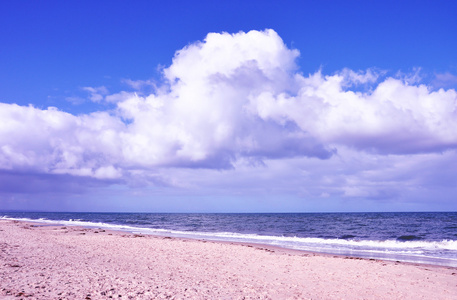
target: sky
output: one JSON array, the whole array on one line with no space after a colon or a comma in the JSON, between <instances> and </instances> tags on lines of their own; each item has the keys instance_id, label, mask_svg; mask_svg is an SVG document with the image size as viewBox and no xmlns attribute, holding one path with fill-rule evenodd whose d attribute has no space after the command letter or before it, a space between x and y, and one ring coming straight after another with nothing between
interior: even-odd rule
<instances>
[{"instance_id":1,"label":"sky","mask_svg":"<svg viewBox=\"0 0 457 300\"><path fill-rule=\"evenodd\" d=\"M135 212L354 212L377 211L457 211L457 17L456 1L145 1L2 1L0 9L0 210Z\"/></svg>"}]
</instances>

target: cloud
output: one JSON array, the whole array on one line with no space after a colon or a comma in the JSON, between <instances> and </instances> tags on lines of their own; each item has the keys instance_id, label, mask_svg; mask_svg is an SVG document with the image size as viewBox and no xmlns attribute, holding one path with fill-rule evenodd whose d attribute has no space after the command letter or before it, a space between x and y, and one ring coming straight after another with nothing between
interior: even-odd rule
<instances>
[{"instance_id":1,"label":"cloud","mask_svg":"<svg viewBox=\"0 0 457 300\"><path fill-rule=\"evenodd\" d=\"M70 97L66 97L65 100L73 104L74 105L80 105L84 103L85 101L86 103L86 99L85 99L81 97L76 96L72 96Z\"/></svg>"},{"instance_id":2,"label":"cloud","mask_svg":"<svg viewBox=\"0 0 457 300\"><path fill-rule=\"evenodd\" d=\"M291 78L296 67L294 61L298 55L298 51L288 49L277 34L272 30L263 32L254 31L232 35L228 34L209 34L204 42L195 43L177 52L170 67L163 71L167 84L155 94L144 96L135 96L118 103L118 115L130 122L128 134L124 136L130 146L124 152L128 159L133 162L153 165L212 168L231 168L234 160L241 156L247 156L260 159L264 157L313 156L327 158L332 155L332 149L327 149L314 138L301 130L294 124L287 125L260 119L257 114L252 114L247 107L252 96L264 91L278 92L291 89ZM233 56L229 61L227 55ZM160 141L159 147L156 141Z\"/></svg>"},{"instance_id":3,"label":"cloud","mask_svg":"<svg viewBox=\"0 0 457 300\"><path fill-rule=\"evenodd\" d=\"M428 155L435 160L442 153L454 153L457 146L457 94L454 89L433 91L430 87L409 79L385 76L386 72L370 69L365 71L345 69L334 74L324 75L321 71L305 76L300 72L296 63L299 51L287 47L274 30L235 33L211 33L202 41L191 44L176 52L171 65L163 70L163 83L155 84L152 92L144 94L143 87L153 85L152 81L124 81L139 93L123 91L110 95L105 87L84 87L93 102L107 101L115 104L115 109L82 115L73 115L54 108L41 109L30 106L0 103L0 170L14 172L69 175L137 185L190 186L180 174L190 172L207 175L214 172L250 174L248 170L264 170L278 166L268 181L271 186L303 186L301 194L316 197L394 197L402 193L393 183L401 179L391 178L380 185L380 173L386 172L385 165ZM279 183L284 164L305 163L319 177L299 176ZM355 171L354 166L336 162L345 157L363 157L363 171ZM214 176L229 186L224 176ZM339 171L328 166L342 168L341 176L335 176ZM248 176L250 185L256 178ZM369 168L373 160L380 161ZM302 174L295 169L291 174ZM368 87L361 90L360 85Z\"/></svg>"},{"instance_id":4,"label":"cloud","mask_svg":"<svg viewBox=\"0 0 457 300\"><path fill-rule=\"evenodd\" d=\"M263 92L250 100L251 109L263 119L280 123L293 122L301 129L325 144L352 146L367 151L372 151L387 154L432 152L453 149L457 146L457 134L450 128L456 128L457 124L457 94L455 90L431 92L425 85L411 86L398 79L388 78L378 84L372 92L363 93L344 90L342 83L347 79L341 74L326 76L317 73L307 78L299 77L301 87L296 95L290 95L286 93L279 93Z\"/></svg>"},{"instance_id":5,"label":"cloud","mask_svg":"<svg viewBox=\"0 0 457 300\"><path fill-rule=\"evenodd\" d=\"M420 72L422 71L421 68L416 68L413 68L412 72L404 73L406 72L399 71L397 72L395 77L410 85L420 84L423 80L423 74Z\"/></svg>"},{"instance_id":6,"label":"cloud","mask_svg":"<svg viewBox=\"0 0 457 300\"><path fill-rule=\"evenodd\" d=\"M381 75L385 74L387 72L383 72L375 70L369 69L365 72L359 71L354 71L346 68L342 70L339 74L344 80L342 83L342 87L346 86L350 87L356 85L364 84L373 83L377 81Z\"/></svg>"},{"instance_id":7,"label":"cloud","mask_svg":"<svg viewBox=\"0 0 457 300\"><path fill-rule=\"evenodd\" d=\"M106 95L109 93L107 88L103 86L99 86L101 87L84 87L81 89L89 93L90 95L89 99L92 101L97 103L103 101L105 95Z\"/></svg>"},{"instance_id":8,"label":"cloud","mask_svg":"<svg viewBox=\"0 0 457 300\"><path fill-rule=\"evenodd\" d=\"M450 72L447 72L443 73L439 73L435 75L435 79L432 81L432 85L437 88L445 88L454 87L454 89L457 85L457 75L451 74Z\"/></svg>"},{"instance_id":9,"label":"cloud","mask_svg":"<svg viewBox=\"0 0 457 300\"><path fill-rule=\"evenodd\" d=\"M139 80L123 79L122 82L123 82L135 90L141 90L147 87L155 89L157 88L157 85L155 81L151 80Z\"/></svg>"},{"instance_id":10,"label":"cloud","mask_svg":"<svg viewBox=\"0 0 457 300\"><path fill-rule=\"evenodd\" d=\"M111 117L107 112L99 112L88 115L76 116L60 111L55 108L50 108L43 110L29 106L25 107L12 104L0 103L0 117L3 121L0 125L0 165L3 170L30 172L29 171L54 174L68 174L80 176L89 176L97 178L114 178L120 176L119 170L116 169L117 161L120 156L117 138L118 131L125 127L119 119Z\"/></svg>"},{"instance_id":11,"label":"cloud","mask_svg":"<svg viewBox=\"0 0 457 300\"><path fill-rule=\"evenodd\" d=\"M80 105L84 103L88 100L95 103L100 103L104 101L106 96L110 93L109 92L107 88L103 86L99 86L101 87L82 87L81 90L88 93L89 94L88 98L79 96L74 96L66 97L65 99L74 105Z\"/></svg>"}]
</instances>

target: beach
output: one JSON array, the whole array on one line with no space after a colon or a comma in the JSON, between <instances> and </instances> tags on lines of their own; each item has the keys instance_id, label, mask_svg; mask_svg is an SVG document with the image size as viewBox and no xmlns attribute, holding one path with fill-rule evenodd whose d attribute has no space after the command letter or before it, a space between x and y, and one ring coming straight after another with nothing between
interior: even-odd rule
<instances>
[{"instance_id":1,"label":"beach","mask_svg":"<svg viewBox=\"0 0 457 300\"><path fill-rule=\"evenodd\" d=\"M295 251L259 245L172 238L72 226L53 225L5 220L0 220L0 299L193 299L457 299L457 269L452 267L424 265L338 256Z\"/></svg>"}]
</instances>

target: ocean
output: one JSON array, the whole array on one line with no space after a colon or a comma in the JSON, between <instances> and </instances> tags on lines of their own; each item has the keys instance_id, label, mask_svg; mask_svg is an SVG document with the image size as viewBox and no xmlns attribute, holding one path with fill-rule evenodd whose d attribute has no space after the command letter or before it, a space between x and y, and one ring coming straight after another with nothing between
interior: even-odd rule
<instances>
[{"instance_id":1,"label":"ocean","mask_svg":"<svg viewBox=\"0 0 457 300\"><path fill-rule=\"evenodd\" d=\"M30 221L37 221L45 223L91 227L145 234L206 240L254 243L306 251L366 258L400 261L457 267L457 212L383 213L238 213L234 214L222 213L90 213L0 212L0 219L12 219Z\"/></svg>"}]
</instances>

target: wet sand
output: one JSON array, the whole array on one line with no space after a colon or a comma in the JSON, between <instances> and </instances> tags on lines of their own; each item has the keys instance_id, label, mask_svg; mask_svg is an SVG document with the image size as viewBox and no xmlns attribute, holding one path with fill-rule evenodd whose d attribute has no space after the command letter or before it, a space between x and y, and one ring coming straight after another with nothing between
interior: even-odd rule
<instances>
[{"instance_id":1,"label":"wet sand","mask_svg":"<svg viewBox=\"0 0 457 300\"><path fill-rule=\"evenodd\" d=\"M142 235L77 227L53 226L6 220L0 220L0 299L227 299L457 299L457 268L422 265L316 254L255 245L203 241Z\"/></svg>"}]
</instances>

